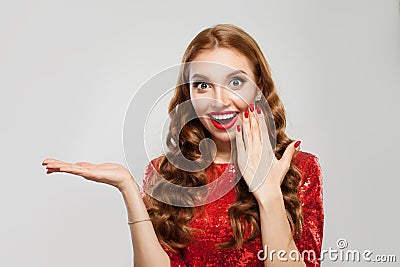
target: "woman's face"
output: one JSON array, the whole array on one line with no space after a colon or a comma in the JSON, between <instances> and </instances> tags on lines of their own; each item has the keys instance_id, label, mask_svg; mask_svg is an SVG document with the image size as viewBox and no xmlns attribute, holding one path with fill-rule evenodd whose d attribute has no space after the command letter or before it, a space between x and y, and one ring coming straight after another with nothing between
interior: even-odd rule
<instances>
[{"instance_id":1,"label":"woman's face","mask_svg":"<svg viewBox=\"0 0 400 267\"><path fill-rule=\"evenodd\" d=\"M257 88L253 71L247 57L233 49L223 48L215 48L217 49L203 51L199 54L191 61L189 77L191 101L198 117L207 130L210 132L213 138L223 142L229 142L234 138L237 125L241 124L244 110L248 109L248 104L254 104L257 95L261 95L261 91Z\"/></svg>"}]
</instances>

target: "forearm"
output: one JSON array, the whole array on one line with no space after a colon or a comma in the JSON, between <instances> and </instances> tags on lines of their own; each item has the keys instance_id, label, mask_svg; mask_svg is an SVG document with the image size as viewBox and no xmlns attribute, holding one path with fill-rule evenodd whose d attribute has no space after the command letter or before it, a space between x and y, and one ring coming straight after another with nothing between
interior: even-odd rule
<instances>
[{"instance_id":1,"label":"forearm","mask_svg":"<svg viewBox=\"0 0 400 267\"><path fill-rule=\"evenodd\" d=\"M134 266L140 267L151 266L170 266L170 261L168 256L160 244L158 240L151 221L144 221L146 222L141 222L130 225L131 236L134 255ZM140 190L136 183L133 180L132 183L120 190L124 199L127 210L129 221L135 221L149 218L147 210L141 197Z\"/></svg>"},{"instance_id":2,"label":"forearm","mask_svg":"<svg viewBox=\"0 0 400 267\"><path fill-rule=\"evenodd\" d=\"M277 192L274 192L269 199L269 200L264 203L259 203L260 215L261 233L264 252L264 266L272 267L285 266L300 266L304 267L305 265L304 261L302 260L294 241L286 214L283 198L281 191ZM292 260L298 256L300 261ZM297 255L292 251L296 251Z\"/></svg>"}]
</instances>

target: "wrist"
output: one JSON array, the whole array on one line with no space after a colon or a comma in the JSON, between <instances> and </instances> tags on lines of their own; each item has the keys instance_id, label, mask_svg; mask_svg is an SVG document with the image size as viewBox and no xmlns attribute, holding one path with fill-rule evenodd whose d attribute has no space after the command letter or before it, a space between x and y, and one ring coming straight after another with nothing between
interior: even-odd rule
<instances>
[{"instance_id":1,"label":"wrist","mask_svg":"<svg viewBox=\"0 0 400 267\"><path fill-rule=\"evenodd\" d=\"M123 194L125 194L134 191L139 191L140 193L140 190L137 183L135 182L133 178L129 179L128 179L117 186L118 190Z\"/></svg>"},{"instance_id":2,"label":"wrist","mask_svg":"<svg viewBox=\"0 0 400 267\"><path fill-rule=\"evenodd\" d=\"M279 204L282 202L283 202L283 194L281 190L280 186L272 186L274 187L269 187L265 194L261 194L263 195L261 198L257 199L259 206L264 206L264 207L272 205Z\"/></svg>"}]
</instances>

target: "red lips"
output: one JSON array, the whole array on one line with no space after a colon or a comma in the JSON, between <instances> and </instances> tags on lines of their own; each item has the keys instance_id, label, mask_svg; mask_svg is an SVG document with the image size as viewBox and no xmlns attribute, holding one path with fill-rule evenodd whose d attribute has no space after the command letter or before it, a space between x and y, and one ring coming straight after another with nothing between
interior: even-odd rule
<instances>
[{"instance_id":1,"label":"red lips","mask_svg":"<svg viewBox=\"0 0 400 267\"><path fill-rule=\"evenodd\" d=\"M217 129L222 130L226 130L230 128L235 124L238 117L238 115L237 117L238 112L232 111L224 111L220 112L212 112L208 113L208 115L210 118L212 123ZM236 115L231 118L227 119L219 119L213 118L213 114L214 116L219 115L228 115L230 114L234 114Z\"/></svg>"}]
</instances>

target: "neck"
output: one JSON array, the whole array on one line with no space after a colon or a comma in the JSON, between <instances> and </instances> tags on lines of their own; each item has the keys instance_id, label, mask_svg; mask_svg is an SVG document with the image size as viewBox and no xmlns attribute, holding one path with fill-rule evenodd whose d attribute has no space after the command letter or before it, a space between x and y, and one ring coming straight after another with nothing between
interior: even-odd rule
<instances>
[{"instance_id":1,"label":"neck","mask_svg":"<svg viewBox=\"0 0 400 267\"><path fill-rule=\"evenodd\" d=\"M227 163L232 162L231 153L231 142L224 142L220 140L213 139L213 140L215 143L217 148L217 152L215 157L214 162L221 163Z\"/></svg>"}]
</instances>

